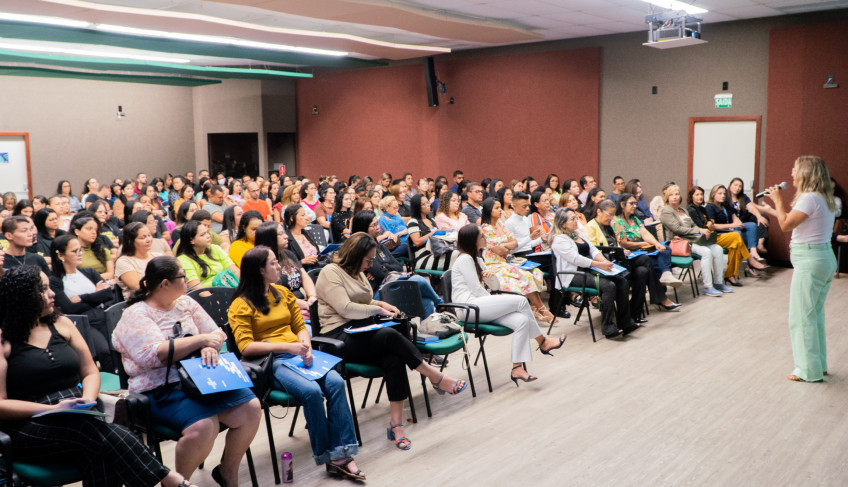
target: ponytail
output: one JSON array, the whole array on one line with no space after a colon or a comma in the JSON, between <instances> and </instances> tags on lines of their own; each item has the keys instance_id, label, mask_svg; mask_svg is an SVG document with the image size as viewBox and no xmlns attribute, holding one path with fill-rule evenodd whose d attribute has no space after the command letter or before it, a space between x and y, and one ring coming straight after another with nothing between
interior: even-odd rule
<instances>
[{"instance_id":1,"label":"ponytail","mask_svg":"<svg viewBox=\"0 0 848 487\"><path fill-rule=\"evenodd\" d=\"M147 263L144 274L139 281L139 289L135 291L131 297L127 302L127 307L147 299L153 294L161 282L175 278L180 272L182 268L179 262L176 258L168 256L159 256L152 259Z\"/></svg>"}]
</instances>

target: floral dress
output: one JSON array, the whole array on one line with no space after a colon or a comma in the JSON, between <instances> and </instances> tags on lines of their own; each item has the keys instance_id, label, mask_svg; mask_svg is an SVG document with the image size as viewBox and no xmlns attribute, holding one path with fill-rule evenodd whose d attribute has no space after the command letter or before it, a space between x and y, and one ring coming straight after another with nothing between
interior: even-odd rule
<instances>
[{"instance_id":1,"label":"floral dress","mask_svg":"<svg viewBox=\"0 0 848 487\"><path fill-rule=\"evenodd\" d=\"M532 271L526 271L515 265L508 263L505 258L494 253L491 248L513 239L511 232L501 226L500 235L492 225L484 224L481 229L486 242L486 248L483 252L483 258L486 265L486 269L494 271L499 282L501 291L517 292L525 295L540 291L543 280L543 272L537 268Z\"/></svg>"},{"instance_id":2,"label":"floral dress","mask_svg":"<svg viewBox=\"0 0 848 487\"><path fill-rule=\"evenodd\" d=\"M628 225L627 221L620 216L616 217L613 225L616 231L619 241L638 242L642 241L641 231L640 230L643 224L641 220L634 215L632 218L633 222L633 225Z\"/></svg>"}]
</instances>

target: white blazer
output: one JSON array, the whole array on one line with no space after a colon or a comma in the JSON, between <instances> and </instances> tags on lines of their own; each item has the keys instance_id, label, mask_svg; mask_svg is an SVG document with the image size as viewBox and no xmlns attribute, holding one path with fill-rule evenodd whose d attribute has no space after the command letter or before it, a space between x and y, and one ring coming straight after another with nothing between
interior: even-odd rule
<instances>
[{"instance_id":1,"label":"white blazer","mask_svg":"<svg viewBox=\"0 0 848 487\"><path fill-rule=\"evenodd\" d=\"M576 242L567 235L563 234L559 234L555 236L551 247L553 254L556 258L556 272L568 271L573 272L578 270L578 267L589 268L595 256L601 253L589 240L578 231L577 234L581 239L589 245L590 253L592 259L585 257L579 254ZM573 275L565 275L561 276L557 275L557 284L560 289L569 285L573 279Z\"/></svg>"}]
</instances>

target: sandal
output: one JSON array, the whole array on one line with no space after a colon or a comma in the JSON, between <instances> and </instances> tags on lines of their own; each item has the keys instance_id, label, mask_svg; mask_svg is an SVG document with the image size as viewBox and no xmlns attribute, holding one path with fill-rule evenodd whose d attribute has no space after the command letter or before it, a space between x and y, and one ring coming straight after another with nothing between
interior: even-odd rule
<instances>
[{"instance_id":1,"label":"sandal","mask_svg":"<svg viewBox=\"0 0 848 487\"><path fill-rule=\"evenodd\" d=\"M541 353L546 355L553 356L553 354L549 352L558 349L562 347L567 337L564 334L560 336L558 344L547 349L542 348L541 344L539 345L539 349ZM544 344L544 339L543 342Z\"/></svg>"},{"instance_id":2,"label":"sandal","mask_svg":"<svg viewBox=\"0 0 848 487\"><path fill-rule=\"evenodd\" d=\"M433 387L439 395L443 395L448 392L451 395L456 395L465 390L468 384L461 380L456 380L451 388L447 390L443 389L439 387L444 377L443 372L437 382L431 382Z\"/></svg>"},{"instance_id":3,"label":"sandal","mask_svg":"<svg viewBox=\"0 0 848 487\"><path fill-rule=\"evenodd\" d=\"M353 458L348 457L343 463L339 464L327 463L326 468L328 474L340 477L346 477L352 480L364 481L366 478L365 474L360 470L353 472L348 465L353 462Z\"/></svg>"},{"instance_id":4,"label":"sandal","mask_svg":"<svg viewBox=\"0 0 848 487\"><path fill-rule=\"evenodd\" d=\"M532 382L538 380L538 377L528 374L527 378L513 376L511 372L510 376L511 380L515 383L516 387L519 387L518 381L520 380L524 382ZM523 363L518 365L515 365L512 369L513 371L523 367Z\"/></svg>"},{"instance_id":5,"label":"sandal","mask_svg":"<svg viewBox=\"0 0 848 487\"><path fill-rule=\"evenodd\" d=\"M403 426L403 424L392 425L390 422L390 426L387 430L387 439L390 440L395 441L395 445L397 448L405 451L411 449L411 441L409 438L405 437L396 438L396 436L392 429Z\"/></svg>"}]
</instances>

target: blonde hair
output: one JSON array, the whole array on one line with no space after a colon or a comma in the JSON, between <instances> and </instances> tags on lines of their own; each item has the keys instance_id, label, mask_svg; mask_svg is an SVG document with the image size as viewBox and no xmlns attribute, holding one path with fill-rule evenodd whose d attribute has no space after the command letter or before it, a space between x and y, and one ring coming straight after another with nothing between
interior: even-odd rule
<instances>
[{"instance_id":1,"label":"blonde hair","mask_svg":"<svg viewBox=\"0 0 848 487\"><path fill-rule=\"evenodd\" d=\"M385 212L389 206L392 202L396 201L395 197L391 195L383 197L380 201L379 204L380 209Z\"/></svg>"},{"instance_id":2,"label":"blonde hair","mask_svg":"<svg viewBox=\"0 0 848 487\"><path fill-rule=\"evenodd\" d=\"M795 164L795 183L797 190L791 204L793 206L802 193L819 193L824 197L831 211L836 211L836 209L830 175L825 162L821 157L809 155L797 157Z\"/></svg>"},{"instance_id":3,"label":"blonde hair","mask_svg":"<svg viewBox=\"0 0 848 487\"><path fill-rule=\"evenodd\" d=\"M717 194L719 190L725 190L725 197L727 197L727 188L722 184L715 184L711 189L709 195L708 202L714 204L715 204L715 197Z\"/></svg>"},{"instance_id":4,"label":"blonde hair","mask_svg":"<svg viewBox=\"0 0 848 487\"><path fill-rule=\"evenodd\" d=\"M561 195L559 200L558 205L559 208L568 207L568 202L569 204L570 199L574 198L577 199L573 195L566 190L564 190L564 191Z\"/></svg>"},{"instance_id":5,"label":"blonde hair","mask_svg":"<svg viewBox=\"0 0 848 487\"><path fill-rule=\"evenodd\" d=\"M681 196L681 202L678 204L682 204L682 194L679 186L675 184L671 184L665 187L662 195L663 203L666 205L670 204L668 202L669 196L672 192L677 191Z\"/></svg>"}]
</instances>

